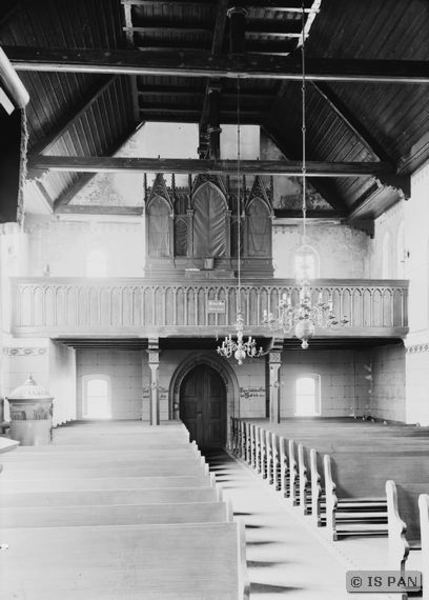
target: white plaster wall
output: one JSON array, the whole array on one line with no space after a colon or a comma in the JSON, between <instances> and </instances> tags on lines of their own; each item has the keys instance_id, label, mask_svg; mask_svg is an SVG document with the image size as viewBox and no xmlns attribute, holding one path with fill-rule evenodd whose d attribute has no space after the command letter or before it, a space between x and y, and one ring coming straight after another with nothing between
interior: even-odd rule
<instances>
[{"instance_id":1,"label":"white plaster wall","mask_svg":"<svg viewBox=\"0 0 429 600\"><path fill-rule=\"evenodd\" d=\"M106 348L104 349L78 349L76 358L77 366L77 414L79 419L82 415L83 383L83 377L90 375L105 375L111 378L112 419L142 419L142 363L145 358L140 350L132 351Z\"/></svg>"},{"instance_id":2,"label":"white plaster wall","mask_svg":"<svg viewBox=\"0 0 429 600\"><path fill-rule=\"evenodd\" d=\"M92 250L100 250L105 254L107 261L107 276L116 277L143 277L145 246L144 221L136 222L108 222L89 220L83 221L63 221L52 218L34 218L27 221L26 229L28 237L28 276L42 276L47 264L50 269L50 275L54 277L85 277L85 262L88 255Z\"/></svg>"},{"instance_id":3,"label":"white plaster wall","mask_svg":"<svg viewBox=\"0 0 429 600\"><path fill-rule=\"evenodd\" d=\"M50 391L54 398L53 423L54 426L70 421L75 420L77 416L76 373L76 351L70 347L55 341L50 341L49 348L49 369Z\"/></svg>"},{"instance_id":4,"label":"white plaster wall","mask_svg":"<svg viewBox=\"0 0 429 600\"><path fill-rule=\"evenodd\" d=\"M372 389L371 416L381 419L401 422L405 422L406 416L406 398L405 347L401 344L376 348L372 352Z\"/></svg>"},{"instance_id":5,"label":"white plaster wall","mask_svg":"<svg viewBox=\"0 0 429 600\"><path fill-rule=\"evenodd\" d=\"M293 417L295 410L295 387L297 379L307 374L320 375L321 379L321 417L362 415L362 406L368 398L367 393L369 388L362 376L363 372L362 365L368 361L368 356L363 353L356 354L353 350L340 350L324 351L310 350L284 351L282 355L282 364L280 376L281 388L281 418Z\"/></svg>"},{"instance_id":6,"label":"white plaster wall","mask_svg":"<svg viewBox=\"0 0 429 600\"><path fill-rule=\"evenodd\" d=\"M406 364L406 420L410 423L418 423L429 426L429 265L429 162L413 175L411 182L411 198L405 205L406 244L409 255L408 259L409 293L409 333L405 342L407 347Z\"/></svg>"},{"instance_id":7,"label":"white plaster wall","mask_svg":"<svg viewBox=\"0 0 429 600\"><path fill-rule=\"evenodd\" d=\"M308 244L313 247L319 257L319 278L345 279L367 278L369 273L369 263L371 240L366 233L354 229L347 225L320 222L313 225L309 224L307 230ZM273 232L273 261L275 278L295 278L294 257L296 252L302 244L302 225L276 225L274 221Z\"/></svg>"},{"instance_id":8,"label":"white plaster wall","mask_svg":"<svg viewBox=\"0 0 429 600\"><path fill-rule=\"evenodd\" d=\"M402 200L375 220L374 238L371 243L370 248L370 277L376 279L383 279L383 255L386 250L389 254L388 263L389 267L385 279L404 279L408 278L409 258L408 260L409 246L409 242L412 238L411 232L413 229L411 222L405 223L408 205L411 201L406 201ZM386 235L388 240L387 249L385 246Z\"/></svg>"}]
</instances>

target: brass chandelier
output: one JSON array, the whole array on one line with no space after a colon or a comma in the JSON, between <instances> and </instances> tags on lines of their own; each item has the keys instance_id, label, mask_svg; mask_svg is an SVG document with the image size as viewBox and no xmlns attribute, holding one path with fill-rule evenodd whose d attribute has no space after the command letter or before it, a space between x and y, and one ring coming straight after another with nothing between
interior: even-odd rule
<instances>
[{"instance_id":1,"label":"brass chandelier","mask_svg":"<svg viewBox=\"0 0 429 600\"><path fill-rule=\"evenodd\" d=\"M316 327L326 329L347 324L349 320L344 317L338 320L333 311L333 303L331 297L326 302L321 291L319 293L317 303L312 303L312 293L308 273L304 272L298 281L299 289L299 299L297 304L293 304L291 294L284 293L278 304L277 317L265 310L263 314L262 324L272 330L278 330L282 329L285 334L293 331L296 337L301 340L301 348L307 349L309 340L315 335ZM302 9L302 42L301 47L302 69L302 86L301 90L302 112L302 235L302 244L301 248L306 249L310 248L307 240L306 205L306 116L305 112L306 102L305 42L305 11L303 2Z\"/></svg>"},{"instance_id":2,"label":"brass chandelier","mask_svg":"<svg viewBox=\"0 0 429 600\"><path fill-rule=\"evenodd\" d=\"M240 173L241 151L240 105L240 81L237 77L237 280L238 284L237 291L237 311L236 322L234 325L236 332L236 341L230 334L224 338L222 345L217 347L217 353L226 358L234 357L237 361L238 365L242 365L243 361L246 357L255 358L261 356L263 352L262 348L256 349L256 340L249 335L247 341L244 340L244 318L241 309L241 177Z\"/></svg>"}]
</instances>

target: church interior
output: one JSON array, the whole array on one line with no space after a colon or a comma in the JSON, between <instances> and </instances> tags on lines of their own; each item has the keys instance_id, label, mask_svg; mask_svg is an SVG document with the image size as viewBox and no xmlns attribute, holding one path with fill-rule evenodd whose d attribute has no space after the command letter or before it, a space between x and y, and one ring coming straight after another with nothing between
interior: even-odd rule
<instances>
[{"instance_id":1,"label":"church interior","mask_svg":"<svg viewBox=\"0 0 429 600\"><path fill-rule=\"evenodd\" d=\"M124 0L3 0L0 10L0 432L0 590L4 600L108 600L159 599L208 600L287 597L298 600L361 598L359 590L346 588L346 569L423 571L423 599L429 595L429 471L425 463L429 449L429 38L429 6L425 0ZM407 598L401 583L379 597ZM52 561L53 576L42 576L43 560Z\"/></svg>"}]
</instances>

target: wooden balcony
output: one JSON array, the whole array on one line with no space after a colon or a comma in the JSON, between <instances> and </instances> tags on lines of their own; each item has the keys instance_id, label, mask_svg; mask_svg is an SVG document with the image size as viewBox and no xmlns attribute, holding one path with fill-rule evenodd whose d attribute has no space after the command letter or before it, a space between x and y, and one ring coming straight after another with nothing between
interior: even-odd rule
<instances>
[{"instance_id":1,"label":"wooden balcony","mask_svg":"<svg viewBox=\"0 0 429 600\"><path fill-rule=\"evenodd\" d=\"M145 279L121 279L45 278L13 278L11 288L11 331L16 336L44 337L93 336L128 336L139 337L194 336L205 337L222 336L230 332L237 315L237 282L226 281L194 283L180 282L156 282ZM404 337L407 332L407 304L408 282L384 280L314 280L311 289L315 302L322 293L323 300L332 301L334 313L339 317L346 316L349 321L345 327L316 331L317 337ZM245 322L245 334L263 337L272 337L273 333L260 324L264 310L274 312L282 293L290 294L294 304L298 298L298 287L295 280L278 280L245 282L241 288L241 308ZM291 332L284 337L293 337Z\"/></svg>"}]
</instances>

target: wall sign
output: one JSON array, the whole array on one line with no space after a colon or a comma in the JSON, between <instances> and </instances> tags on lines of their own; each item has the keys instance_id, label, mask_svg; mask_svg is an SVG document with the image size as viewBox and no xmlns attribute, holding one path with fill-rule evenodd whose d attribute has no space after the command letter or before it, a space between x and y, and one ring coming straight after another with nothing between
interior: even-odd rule
<instances>
[{"instance_id":1,"label":"wall sign","mask_svg":"<svg viewBox=\"0 0 429 600\"><path fill-rule=\"evenodd\" d=\"M207 313L211 314L216 313L220 314L218 313L224 314L225 312L225 301L223 300L210 300L210 298L207 302Z\"/></svg>"}]
</instances>

